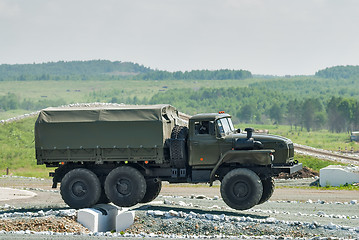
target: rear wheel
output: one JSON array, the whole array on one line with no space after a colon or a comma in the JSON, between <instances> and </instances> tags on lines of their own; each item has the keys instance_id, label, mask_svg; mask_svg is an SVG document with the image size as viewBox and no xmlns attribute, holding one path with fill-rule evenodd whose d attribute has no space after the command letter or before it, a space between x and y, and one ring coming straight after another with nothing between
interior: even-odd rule
<instances>
[{"instance_id":1,"label":"rear wheel","mask_svg":"<svg viewBox=\"0 0 359 240\"><path fill-rule=\"evenodd\" d=\"M272 196L274 191L275 185L273 178L269 177L269 178L262 180L263 190L262 196L258 204L261 204L269 200L271 196Z\"/></svg>"},{"instance_id":2,"label":"rear wheel","mask_svg":"<svg viewBox=\"0 0 359 240\"><path fill-rule=\"evenodd\" d=\"M98 201L97 204L106 204L111 202L107 197L104 191L104 189L102 189L102 192Z\"/></svg>"},{"instance_id":3,"label":"rear wheel","mask_svg":"<svg viewBox=\"0 0 359 240\"><path fill-rule=\"evenodd\" d=\"M72 208L77 208L75 209L90 207L96 204L100 198L101 192L101 185L99 180L95 174L91 171L87 169L83 168L77 168L79 169L74 169L68 172L63 178L61 182L60 192L62 197L66 204L67 204Z\"/></svg>"},{"instance_id":4,"label":"rear wheel","mask_svg":"<svg viewBox=\"0 0 359 240\"><path fill-rule=\"evenodd\" d=\"M143 198L140 202L141 203L147 203L153 201L159 194L161 190L162 186L162 182L159 180L155 181L157 180L152 178L147 180L146 181L146 186L147 184L145 196Z\"/></svg>"},{"instance_id":5,"label":"rear wheel","mask_svg":"<svg viewBox=\"0 0 359 240\"><path fill-rule=\"evenodd\" d=\"M250 208L254 206L258 203L262 196L263 191L263 187L260 179L257 174L248 169L240 168L239 169L235 169L226 174L222 180L220 189L222 197L225 203L232 208L239 210L245 210Z\"/></svg>"},{"instance_id":6,"label":"rear wheel","mask_svg":"<svg viewBox=\"0 0 359 240\"><path fill-rule=\"evenodd\" d=\"M104 185L105 178L102 176L100 177L99 177L101 185L101 194L99 199L97 203L98 204L105 204L110 203L110 201L107 197L105 192Z\"/></svg>"},{"instance_id":7,"label":"rear wheel","mask_svg":"<svg viewBox=\"0 0 359 240\"><path fill-rule=\"evenodd\" d=\"M109 200L118 206L123 207L128 207L133 206L140 202L144 198L146 191L146 182L144 176L136 169L132 167L126 166L121 166L112 170L106 178L105 183L105 192Z\"/></svg>"}]
</instances>

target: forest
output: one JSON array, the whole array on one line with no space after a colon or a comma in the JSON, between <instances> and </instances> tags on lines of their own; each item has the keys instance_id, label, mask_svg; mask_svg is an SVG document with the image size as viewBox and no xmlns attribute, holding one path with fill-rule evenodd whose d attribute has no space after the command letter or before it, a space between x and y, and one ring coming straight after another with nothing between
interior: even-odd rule
<instances>
[{"instance_id":1,"label":"forest","mask_svg":"<svg viewBox=\"0 0 359 240\"><path fill-rule=\"evenodd\" d=\"M15 65L4 64L0 65L0 81L21 81L44 80L106 80L121 79L162 80L169 80L192 79L204 80L219 79L240 79L251 78L252 76L251 72L244 70L231 70L227 69L215 70L206 70L178 71L174 72L155 70L136 63L128 62L123 62L117 61L113 62L106 60L92 60L90 61L77 61L65 62L63 61L38 64L13 64Z\"/></svg>"},{"instance_id":2,"label":"forest","mask_svg":"<svg viewBox=\"0 0 359 240\"><path fill-rule=\"evenodd\" d=\"M82 82L115 80L122 81L127 85L140 81L152 83L159 81L163 82L163 87L157 92L142 97L130 95L128 90L124 91L120 86L107 91L94 89L86 95L84 101L91 102L95 101L132 104L147 104L170 103L181 111L190 114L204 112L225 111L231 114L235 123L258 124L282 124L289 125L293 128L307 131L327 129L333 132L348 132L359 129L359 66L338 66L320 70L311 76L287 76L283 77L273 76L257 76L246 70L196 70L184 72L171 72L154 70L135 63L113 62L102 60L81 62L65 62L23 65L0 65L0 81L60 81L77 80ZM28 111L34 111L50 106L57 106L70 103L66 97L33 99L27 98L25 93L18 94L8 92L0 96L0 111L8 111L16 109L22 109ZM239 83L246 78L249 83L238 87L227 87L223 85L219 87L214 87L209 84L204 87L188 87L185 82L191 83L204 80L219 80L224 82L225 78ZM170 88L165 84L179 80L184 81L183 87ZM36 79L35 77L45 75L44 79ZM134 85L133 90L139 85Z\"/></svg>"}]
</instances>

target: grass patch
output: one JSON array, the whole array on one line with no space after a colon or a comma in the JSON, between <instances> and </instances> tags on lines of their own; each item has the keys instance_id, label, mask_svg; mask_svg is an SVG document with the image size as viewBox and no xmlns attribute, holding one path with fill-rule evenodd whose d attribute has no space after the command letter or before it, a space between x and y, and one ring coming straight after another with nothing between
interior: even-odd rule
<instances>
[{"instance_id":1,"label":"grass patch","mask_svg":"<svg viewBox=\"0 0 359 240\"><path fill-rule=\"evenodd\" d=\"M322 187L317 186L314 188L318 188L322 190L359 190L359 185L347 184L343 185L337 186L328 186L330 185Z\"/></svg>"},{"instance_id":2,"label":"grass patch","mask_svg":"<svg viewBox=\"0 0 359 240\"><path fill-rule=\"evenodd\" d=\"M6 172L6 169L9 168L9 174L16 175L26 176L31 177L48 177L49 170L44 166L38 166L36 162L35 154L34 141L34 124L37 117L33 117L16 122L1 124L0 127L0 174L5 176Z\"/></svg>"},{"instance_id":3,"label":"grass patch","mask_svg":"<svg viewBox=\"0 0 359 240\"><path fill-rule=\"evenodd\" d=\"M322 187L320 186L276 186L276 188L281 188L279 189L287 188L304 189L308 189L325 190L334 190L338 191L340 190L355 191L359 191L359 186L350 184L346 184L348 185L337 186L339 187L329 186Z\"/></svg>"},{"instance_id":4,"label":"grass patch","mask_svg":"<svg viewBox=\"0 0 359 240\"><path fill-rule=\"evenodd\" d=\"M347 165L339 162L323 160L310 156L309 156L297 154L295 156L296 161L297 160L304 165L303 166L307 167L315 171L318 171L319 173L319 170L330 165Z\"/></svg>"},{"instance_id":5,"label":"grass patch","mask_svg":"<svg viewBox=\"0 0 359 240\"><path fill-rule=\"evenodd\" d=\"M15 109L17 110L1 111L0 112L0 120L6 120L10 118L15 117L22 115L26 113L29 113L33 111L29 111L21 109Z\"/></svg>"}]
</instances>

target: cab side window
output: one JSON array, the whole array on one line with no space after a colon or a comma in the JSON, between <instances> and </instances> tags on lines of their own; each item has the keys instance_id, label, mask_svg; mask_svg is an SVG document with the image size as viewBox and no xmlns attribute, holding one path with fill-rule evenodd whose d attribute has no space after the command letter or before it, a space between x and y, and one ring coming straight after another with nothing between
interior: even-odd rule
<instances>
[{"instance_id":1,"label":"cab side window","mask_svg":"<svg viewBox=\"0 0 359 240\"><path fill-rule=\"evenodd\" d=\"M218 133L218 137L224 136L225 134L222 122L219 120L217 120Z\"/></svg>"},{"instance_id":2,"label":"cab side window","mask_svg":"<svg viewBox=\"0 0 359 240\"><path fill-rule=\"evenodd\" d=\"M210 121L202 121L198 122L195 122L195 134L197 135L210 134L211 130L210 132Z\"/></svg>"}]
</instances>

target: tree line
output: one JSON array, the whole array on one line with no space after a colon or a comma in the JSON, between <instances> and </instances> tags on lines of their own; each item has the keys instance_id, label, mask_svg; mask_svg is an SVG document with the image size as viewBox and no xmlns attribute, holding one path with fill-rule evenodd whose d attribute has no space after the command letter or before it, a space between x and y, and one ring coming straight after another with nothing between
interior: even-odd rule
<instances>
[{"instance_id":1,"label":"tree line","mask_svg":"<svg viewBox=\"0 0 359 240\"><path fill-rule=\"evenodd\" d=\"M199 80L204 79L208 80L215 79L239 79L252 78L252 72L245 70L231 70L227 69L215 70L195 70L182 72L182 71L171 72L167 71L155 70L136 63L128 62L101 60L92 60L88 61L71 61L67 62L63 61L34 64L0 64L0 81L17 81L40 80L114 80L118 79L155 80L183 80L188 79ZM336 66L317 71L314 76L309 77L332 79L347 79L359 77L359 66Z\"/></svg>"},{"instance_id":2,"label":"tree line","mask_svg":"<svg viewBox=\"0 0 359 240\"><path fill-rule=\"evenodd\" d=\"M155 71L148 73L139 75L135 77L135 79L152 80L213 80L236 79L241 79L252 78L251 72L244 70L236 70L222 69L220 70L195 70L182 72L182 71L171 72L165 71Z\"/></svg>"},{"instance_id":3,"label":"tree line","mask_svg":"<svg viewBox=\"0 0 359 240\"><path fill-rule=\"evenodd\" d=\"M34 80L49 80L59 76L63 77L76 78L80 76L105 75L115 75L122 72L125 73L146 73L154 70L136 63L115 61L113 62L106 60L93 60L89 61L72 61L68 62L62 61L37 64L0 64L0 78L3 80L28 80L26 79L32 80L36 78L39 78Z\"/></svg>"},{"instance_id":4,"label":"tree line","mask_svg":"<svg viewBox=\"0 0 359 240\"><path fill-rule=\"evenodd\" d=\"M352 99L348 99L340 97L332 97L328 103L327 106L328 121L328 125L329 129L333 132L341 132L353 130L359 130L359 101Z\"/></svg>"},{"instance_id":5,"label":"tree line","mask_svg":"<svg viewBox=\"0 0 359 240\"><path fill-rule=\"evenodd\" d=\"M349 78L358 77L359 75L359 66L354 66L349 65L345 66L337 66L324 69L317 72L316 72L315 76L326 78L330 78L337 79L343 78L347 79Z\"/></svg>"},{"instance_id":6,"label":"tree line","mask_svg":"<svg viewBox=\"0 0 359 240\"><path fill-rule=\"evenodd\" d=\"M215 70L212 71L208 70L178 71L174 72L155 70L136 63L128 62L123 62L117 61L113 62L106 60L92 60L90 61L75 61L65 62L63 61L38 64L13 64L15 65L4 64L0 65L0 81L8 81L61 80L118 80L122 79L135 80L182 80L186 79L201 80L209 80L214 79L218 80L225 79L240 79L251 78L252 76L251 72L244 70L231 70L227 69Z\"/></svg>"},{"instance_id":7,"label":"tree line","mask_svg":"<svg viewBox=\"0 0 359 240\"><path fill-rule=\"evenodd\" d=\"M224 111L231 114L235 123L258 124L282 124L289 125L293 128L308 131L324 129L328 129L333 132L342 132L354 130L359 130L359 102L358 98L347 97L325 96L316 95L303 97L298 97L289 91L287 93L262 87L248 87L244 88L202 88L197 90L193 89L174 89L159 93L149 98L140 99L136 97L129 97L116 89L111 92L94 92L90 94L92 98L101 101L117 103L138 104L157 104L168 103L174 106L181 111L190 114L219 111Z\"/></svg>"},{"instance_id":8,"label":"tree line","mask_svg":"<svg viewBox=\"0 0 359 240\"><path fill-rule=\"evenodd\" d=\"M355 130L359 130L359 100L353 98L331 97L330 100L316 97L311 97L303 99L299 99L288 96L285 97L277 92L259 88L207 89L196 90L175 90L153 96L149 101L145 102L136 101L139 103L147 103L152 104L165 103L169 103L175 106L182 111L192 114L204 112L210 112L223 110L231 114L236 122L262 124L284 124L307 131L324 129L328 129L333 132L343 132Z\"/></svg>"}]
</instances>

